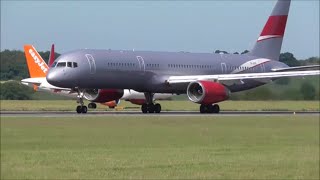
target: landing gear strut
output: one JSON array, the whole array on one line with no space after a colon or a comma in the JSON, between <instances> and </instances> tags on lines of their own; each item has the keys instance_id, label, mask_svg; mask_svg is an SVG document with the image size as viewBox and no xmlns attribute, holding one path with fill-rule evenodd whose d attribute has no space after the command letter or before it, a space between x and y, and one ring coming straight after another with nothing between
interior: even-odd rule
<instances>
[{"instance_id":1,"label":"landing gear strut","mask_svg":"<svg viewBox=\"0 0 320 180\"><path fill-rule=\"evenodd\" d=\"M161 111L161 105L157 103L155 104L154 105L153 98L154 94L152 93L144 93L145 95L146 100L146 104L143 104L141 107L142 114L143 113L160 113Z\"/></svg>"},{"instance_id":2,"label":"landing gear strut","mask_svg":"<svg viewBox=\"0 0 320 180\"><path fill-rule=\"evenodd\" d=\"M220 108L218 104L211 105L210 103L210 105L206 105L202 104L200 107L200 113L218 113L220 112Z\"/></svg>"},{"instance_id":3,"label":"landing gear strut","mask_svg":"<svg viewBox=\"0 0 320 180\"><path fill-rule=\"evenodd\" d=\"M83 114L87 113L87 108L84 104L83 99L83 95L84 97L83 91L82 91L78 89L77 103L81 104L79 105L78 105L76 109L77 113L85 113Z\"/></svg>"}]
</instances>

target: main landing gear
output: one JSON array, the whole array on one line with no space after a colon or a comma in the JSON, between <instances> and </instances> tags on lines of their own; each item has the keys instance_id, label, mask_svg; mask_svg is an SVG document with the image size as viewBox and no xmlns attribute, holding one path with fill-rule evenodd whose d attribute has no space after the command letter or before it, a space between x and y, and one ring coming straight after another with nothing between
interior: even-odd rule
<instances>
[{"instance_id":1,"label":"main landing gear","mask_svg":"<svg viewBox=\"0 0 320 180\"><path fill-rule=\"evenodd\" d=\"M220 112L220 108L219 105L215 104L213 105L209 104L211 105L206 105L202 104L200 107L200 113L218 113Z\"/></svg>"},{"instance_id":2,"label":"main landing gear","mask_svg":"<svg viewBox=\"0 0 320 180\"><path fill-rule=\"evenodd\" d=\"M160 113L161 111L161 105L157 103L155 104L154 105L153 98L154 94L152 93L144 93L145 95L146 100L146 104L143 104L141 107L142 114L143 113Z\"/></svg>"},{"instance_id":3,"label":"main landing gear","mask_svg":"<svg viewBox=\"0 0 320 180\"><path fill-rule=\"evenodd\" d=\"M96 109L97 105L94 103L89 103L88 106L88 108L92 109Z\"/></svg>"}]
</instances>

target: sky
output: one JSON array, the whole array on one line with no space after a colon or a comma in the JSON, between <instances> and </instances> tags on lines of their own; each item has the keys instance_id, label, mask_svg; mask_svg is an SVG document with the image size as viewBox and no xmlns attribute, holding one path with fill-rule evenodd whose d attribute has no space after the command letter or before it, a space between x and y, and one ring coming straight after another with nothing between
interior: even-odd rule
<instances>
[{"instance_id":1,"label":"sky","mask_svg":"<svg viewBox=\"0 0 320 180\"><path fill-rule=\"evenodd\" d=\"M252 1L1 1L1 50L8 49L22 50L24 44L33 44L38 51L48 51L53 42L58 53L62 53L76 49L85 48L135 50L204 52L212 52L218 49L230 52L241 52L246 49L250 50L256 41L263 27L275 4L276 0ZM319 55L319 0L297 0L292 2L285 36L281 52L292 52L299 60Z\"/></svg>"}]
</instances>

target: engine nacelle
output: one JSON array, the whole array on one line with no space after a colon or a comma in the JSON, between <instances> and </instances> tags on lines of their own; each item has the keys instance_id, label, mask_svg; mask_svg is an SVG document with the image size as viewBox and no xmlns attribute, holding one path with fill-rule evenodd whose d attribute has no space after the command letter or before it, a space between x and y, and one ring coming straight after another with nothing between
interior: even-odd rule
<instances>
[{"instance_id":1,"label":"engine nacelle","mask_svg":"<svg viewBox=\"0 0 320 180\"><path fill-rule=\"evenodd\" d=\"M123 96L124 92L122 89L86 89L84 92L84 97L88 100L94 102L102 103L111 101L120 99Z\"/></svg>"},{"instance_id":2,"label":"engine nacelle","mask_svg":"<svg viewBox=\"0 0 320 180\"><path fill-rule=\"evenodd\" d=\"M223 101L228 99L230 94L230 92L226 87L219 83L208 81L198 81L196 82L191 82L188 87L187 90L187 95L189 99L193 102L207 105Z\"/></svg>"},{"instance_id":3,"label":"engine nacelle","mask_svg":"<svg viewBox=\"0 0 320 180\"><path fill-rule=\"evenodd\" d=\"M138 105L142 105L146 103L146 100L144 99L131 99L127 100L129 101L133 104Z\"/></svg>"},{"instance_id":4,"label":"engine nacelle","mask_svg":"<svg viewBox=\"0 0 320 180\"><path fill-rule=\"evenodd\" d=\"M107 106L112 109L115 108L119 103L120 105L120 98L119 100L115 100L107 102L103 102L99 104L101 104Z\"/></svg>"}]
</instances>

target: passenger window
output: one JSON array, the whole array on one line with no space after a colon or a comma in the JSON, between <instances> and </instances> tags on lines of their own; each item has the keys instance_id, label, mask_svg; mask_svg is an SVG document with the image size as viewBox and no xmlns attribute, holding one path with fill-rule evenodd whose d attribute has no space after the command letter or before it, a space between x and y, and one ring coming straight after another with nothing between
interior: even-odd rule
<instances>
[{"instance_id":1,"label":"passenger window","mask_svg":"<svg viewBox=\"0 0 320 180\"><path fill-rule=\"evenodd\" d=\"M73 66L74 68L78 67L77 63L75 62L73 62Z\"/></svg>"},{"instance_id":2,"label":"passenger window","mask_svg":"<svg viewBox=\"0 0 320 180\"><path fill-rule=\"evenodd\" d=\"M67 67L72 67L72 62L67 62Z\"/></svg>"},{"instance_id":3,"label":"passenger window","mask_svg":"<svg viewBox=\"0 0 320 180\"><path fill-rule=\"evenodd\" d=\"M65 67L66 66L66 62L59 62L56 67Z\"/></svg>"}]
</instances>

